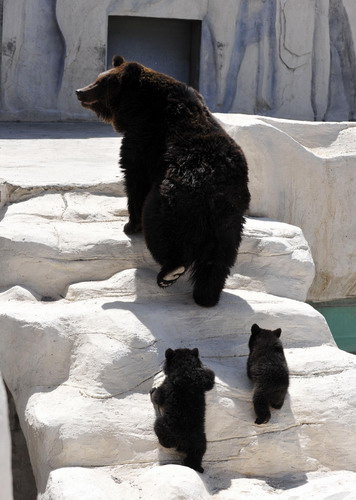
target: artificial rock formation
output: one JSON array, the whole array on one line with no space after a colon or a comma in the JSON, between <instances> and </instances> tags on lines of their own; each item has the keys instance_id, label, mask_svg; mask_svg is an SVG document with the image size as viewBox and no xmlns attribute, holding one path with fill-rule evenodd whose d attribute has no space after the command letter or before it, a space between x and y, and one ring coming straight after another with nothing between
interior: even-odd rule
<instances>
[{"instance_id":1,"label":"artificial rock formation","mask_svg":"<svg viewBox=\"0 0 356 500\"><path fill-rule=\"evenodd\" d=\"M106 66L106 53L115 48L108 46L108 20L112 16L190 20L201 23L199 76L200 80L199 88L213 111L246 113L306 120L356 120L356 70L355 37L356 3L349 0L224 0L223 8L220 0L178 0L100 0L78 0L74 3L63 0L1 0L0 7L3 16L0 99L0 117L4 120L24 120L93 119L88 111L79 108L73 90L93 80ZM137 40L136 60L140 58L144 41ZM154 68L160 71L161 49L157 53L158 66Z\"/></svg>"},{"instance_id":2,"label":"artificial rock formation","mask_svg":"<svg viewBox=\"0 0 356 500\"><path fill-rule=\"evenodd\" d=\"M0 472L1 498L4 500L12 500L12 485L11 462L11 446L7 399L5 388L0 373L0 438L1 442L0 457Z\"/></svg>"},{"instance_id":3,"label":"artificial rock formation","mask_svg":"<svg viewBox=\"0 0 356 500\"><path fill-rule=\"evenodd\" d=\"M126 205L116 163L119 137L103 137L103 125L98 126L97 139L92 125L85 139L81 136L84 125L72 126L77 138L71 142L60 138L66 125L60 124L56 138L42 128L42 137L36 141L38 149L51 150L51 140L59 152L54 158L46 157L47 168L24 155L23 172L28 168L32 175L19 182L11 168L2 168L4 203L0 225L0 243L3 259L0 305L0 359L3 375L13 395L29 450L41 500L141 498L184 499L231 499L243 494L247 498L266 498L278 495L283 499L351 494L356 484L354 385L356 381L356 358L336 348L324 318L304 301L314 276L314 266L308 244L299 228L262 217L248 217L238 260L218 305L210 310L194 305L187 277L183 277L172 287L163 291L154 283L158 267L145 249L141 235L129 238L122 233ZM206 428L208 443L203 476L180 465L180 456L159 446L152 428L155 416L148 390L160 381L165 348L198 347L203 361L216 372L216 387L207 394ZM251 384L245 373L250 329L254 322L266 328L280 328L291 375L289 394L281 411L273 411L269 425L255 426ZM251 190L258 193L258 163L255 159L257 138L262 148L267 137L278 140L287 135L257 119L248 124L238 116L230 133L240 136L251 166ZM21 138L8 145L14 154L4 155L12 166L17 146L24 152L34 144ZM114 150L100 184L101 169L94 173L95 157L101 166L109 148ZM73 157L71 181L61 175L61 161L65 162L62 173L67 173L69 160ZM82 154L90 160L88 171L83 170ZM273 165L268 159L261 169ZM269 186L265 174L261 178Z\"/></svg>"},{"instance_id":4,"label":"artificial rock formation","mask_svg":"<svg viewBox=\"0 0 356 500\"><path fill-rule=\"evenodd\" d=\"M61 194L45 194L11 205L2 211L7 213L0 223L4 270L0 279L0 286L7 287L16 284L31 288L34 292L52 299L65 295L67 286L71 283L96 279L105 279L122 270L134 267L153 266L154 262L141 237L127 237L123 232L123 225L127 221L126 200L118 197L97 195L87 193L69 192ZM247 218L238 261L232 271L226 287L262 291L303 301L314 275L314 267L308 246L300 230L293 226L263 219Z\"/></svg>"},{"instance_id":5,"label":"artificial rock formation","mask_svg":"<svg viewBox=\"0 0 356 500\"><path fill-rule=\"evenodd\" d=\"M355 188L356 128L353 123L314 123L272 119L263 117L227 114L215 114L226 129L242 147L247 157L249 168L251 199L250 213L253 217L274 219L301 228L310 248L316 268L315 279L308 293L308 300L319 301L356 297L355 248L356 220L350 215L356 211ZM25 233L36 232L36 227L50 228L48 234L55 240L54 227L60 223L63 211L69 227L71 221L92 222L97 229L101 224L95 224L96 219L110 224L114 230L113 239L122 238L116 231L117 219L110 219L111 215L124 215L125 204L122 177L117 166L118 155L121 139L106 125L89 124L81 127L73 123L59 128L56 124L0 124L2 162L0 169L0 206L26 200L43 194L58 194L43 201L45 197L6 210L14 223L14 227L4 220L1 224L8 226L3 235L16 230L21 234L21 211L25 211L24 218L32 227L26 226ZM89 204L95 197L82 194L79 210L74 205L72 191L77 192L122 197L114 202L101 198L107 206L97 209ZM284 242L284 248L272 248L272 240L267 244L275 257L295 251L296 237L291 247L285 244L292 239L290 235ZM13 264L16 253L11 242L6 242L14 256L7 254ZM261 285L259 290L279 294L275 290ZM294 284L286 296L300 298L294 291ZM70 240L65 249L59 249L63 255L68 252ZM56 259L55 248L46 250ZM270 238L274 238L278 233L268 230ZM3 282L7 285L19 283L12 280ZM244 233L252 234L247 225ZM294 272L287 274L295 281ZM70 203L69 211L65 210L66 203ZM42 237L37 233L37 242ZM58 201L62 193L64 200ZM7 272L11 274L11 264ZM291 258L296 264L298 259Z\"/></svg>"},{"instance_id":6,"label":"artificial rock formation","mask_svg":"<svg viewBox=\"0 0 356 500\"><path fill-rule=\"evenodd\" d=\"M268 217L300 227L309 244L316 267L316 276L308 295L309 300L318 301L356 297L355 241L356 235L356 219L350 215L356 211L356 181L355 172L356 150L356 126L352 123L312 123L228 114L216 114L226 129L246 152L249 168L251 198L250 211L251 215Z\"/></svg>"}]
</instances>

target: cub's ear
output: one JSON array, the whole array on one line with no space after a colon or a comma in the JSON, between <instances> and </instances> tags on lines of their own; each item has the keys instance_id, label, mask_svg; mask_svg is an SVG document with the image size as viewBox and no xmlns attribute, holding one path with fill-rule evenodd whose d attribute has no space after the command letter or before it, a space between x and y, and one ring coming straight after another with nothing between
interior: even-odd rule
<instances>
[{"instance_id":1,"label":"cub's ear","mask_svg":"<svg viewBox=\"0 0 356 500\"><path fill-rule=\"evenodd\" d=\"M199 352L198 348L194 348L193 350L192 348L192 353L194 356L198 358L199 356Z\"/></svg>"},{"instance_id":2,"label":"cub's ear","mask_svg":"<svg viewBox=\"0 0 356 500\"><path fill-rule=\"evenodd\" d=\"M256 334L260 332L261 330L261 329L257 324L253 324L251 328L251 332L252 334Z\"/></svg>"},{"instance_id":3,"label":"cub's ear","mask_svg":"<svg viewBox=\"0 0 356 500\"><path fill-rule=\"evenodd\" d=\"M174 355L174 351L170 348L168 348L165 353L165 356L167 360L171 360L172 359Z\"/></svg>"},{"instance_id":4,"label":"cub's ear","mask_svg":"<svg viewBox=\"0 0 356 500\"><path fill-rule=\"evenodd\" d=\"M278 339L281 335L281 328L279 328L273 331L274 334Z\"/></svg>"},{"instance_id":5,"label":"cub's ear","mask_svg":"<svg viewBox=\"0 0 356 500\"><path fill-rule=\"evenodd\" d=\"M125 62L125 60L122 56L118 55L114 55L112 59L112 64L114 67L118 67L119 66Z\"/></svg>"}]
</instances>

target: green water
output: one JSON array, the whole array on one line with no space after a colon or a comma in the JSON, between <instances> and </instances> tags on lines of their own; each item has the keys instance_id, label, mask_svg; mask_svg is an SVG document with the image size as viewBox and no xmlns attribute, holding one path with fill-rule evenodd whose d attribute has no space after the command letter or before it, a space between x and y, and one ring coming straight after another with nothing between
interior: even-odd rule
<instances>
[{"instance_id":1,"label":"green water","mask_svg":"<svg viewBox=\"0 0 356 500\"><path fill-rule=\"evenodd\" d=\"M356 354L356 301L353 299L349 301L345 299L344 301L317 303L310 304L321 313L325 318L336 342L339 348L352 353Z\"/></svg>"}]
</instances>

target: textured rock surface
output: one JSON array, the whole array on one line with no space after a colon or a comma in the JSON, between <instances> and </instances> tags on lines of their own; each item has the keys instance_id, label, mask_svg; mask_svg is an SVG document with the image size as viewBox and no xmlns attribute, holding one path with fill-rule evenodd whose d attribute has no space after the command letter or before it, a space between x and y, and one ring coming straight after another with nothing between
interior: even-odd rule
<instances>
[{"instance_id":1,"label":"textured rock surface","mask_svg":"<svg viewBox=\"0 0 356 500\"><path fill-rule=\"evenodd\" d=\"M252 194L251 215L285 222L301 228L310 247L316 267L316 277L308 296L310 300L322 301L356 296L355 244L356 222L352 215L356 210L356 199L355 195L356 129L354 123L309 123L240 115L216 114L228 131L243 148L248 159L250 172L250 189ZM101 124L0 124L0 143L2 160L0 166L0 204L24 200L44 193L82 191L103 195L121 196L125 193L117 164L120 139L109 126ZM273 291L261 287L260 291ZM289 297L298 297L289 293Z\"/></svg>"},{"instance_id":2,"label":"textured rock surface","mask_svg":"<svg viewBox=\"0 0 356 500\"><path fill-rule=\"evenodd\" d=\"M199 499L271 498L277 494L282 498L352 498L356 482L356 438L355 407L356 358L337 349L323 317L302 301L313 276L313 266L308 247L299 228L265 219L248 218L238 263L218 306L210 310L195 306L187 278L183 277L171 288L162 291L154 284L157 269L139 237L129 239L121 232L126 209L122 181L116 168L118 141L108 129L109 137L95 136L94 128L85 137L79 132L74 141L54 139L50 132L38 126L35 133L45 135L33 143L44 150L45 163L30 140L20 139L21 153L15 162L17 140L13 140L11 154L2 142L5 162L0 169L6 201L17 201L2 208L0 226L2 262L0 305L0 367L15 400L21 424L25 434L41 499L50 500L138 498ZM207 394L206 426L208 441L204 476L179 465L179 456L158 446L153 430L154 412L147 392L159 381L166 347L199 347L203 361L216 372L216 387ZM228 116L224 123L245 149L251 166L251 190L263 216L278 200L288 215L303 208L290 180L293 172L279 169L273 185L268 183L267 170L275 168L272 157L291 157L304 179L313 176L301 170L305 161L315 156L312 145L318 143L326 156L340 150L344 134L351 134L355 128L334 124L304 130L300 123L251 118ZM289 394L282 411L274 411L269 425L255 426L252 402L252 386L245 374L250 326L255 322L267 328L280 328L292 377ZM22 179L13 171L18 159L23 158ZM107 170L102 184L100 170L95 171L95 160ZM60 293L66 296L52 303L42 300ZM313 207L302 220L312 224ZM46 156L57 140L57 154ZM321 184L322 165L313 183ZM282 198L288 187L291 206ZM83 168L82 153L90 165L87 171ZM257 138L265 158L258 156ZM339 250L349 251L345 244Z\"/></svg>"},{"instance_id":3,"label":"textured rock surface","mask_svg":"<svg viewBox=\"0 0 356 500\"><path fill-rule=\"evenodd\" d=\"M3 218L0 222L0 245L2 249L3 271L0 280L0 288L18 284L28 287L43 296L57 298L64 295L66 287L71 283L93 279L104 279L123 269L155 264L140 235L129 239L123 232L123 225L127 221L126 198L92 195L88 193L69 192L62 194L48 194L17 203L3 209ZM266 220L249 218L246 223L238 261L233 269L227 286L267 292L300 300L305 300L308 289L314 277L314 266L308 246L300 230L290 225Z\"/></svg>"},{"instance_id":4,"label":"textured rock surface","mask_svg":"<svg viewBox=\"0 0 356 500\"><path fill-rule=\"evenodd\" d=\"M11 462L11 447L7 399L5 388L0 374L0 439L1 443L0 452L0 473L1 495L2 500L12 500L12 485Z\"/></svg>"},{"instance_id":5,"label":"textured rock surface","mask_svg":"<svg viewBox=\"0 0 356 500\"><path fill-rule=\"evenodd\" d=\"M225 0L223 9L220 0L141 1L133 0L81 0L73 3L65 0L35 0L31 2L3 0L3 31L1 73L1 119L47 120L69 118L92 119L92 115L79 106L73 90L82 87L104 70L106 61L108 16L125 16L201 20L200 89L213 111L238 112L310 120L354 120L356 111L355 87L356 81L355 29L356 5L352 0L263 0ZM139 43L136 58L140 59Z\"/></svg>"},{"instance_id":6,"label":"textured rock surface","mask_svg":"<svg viewBox=\"0 0 356 500\"><path fill-rule=\"evenodd\" d=\"M0 324L2 335L0 358L6 379L15 396L27 439L39 490L44 491L50 470L70 466L127 466L116 478L129 488L128 474L137 474L137 467L151 469L136 480L139 487L148 488L151 483L161 482L161 470L155 465L178 462L176 454L159 448L153 430L154 413L148 394L157 375L167 347L199 347L203 361L216 372L216 388L208 394L206 424L208 439L208 450L205 456L206 475L216 489L222 483L230 484L236 476L272 477L283 478L296 472L300 474L324 470L356 470L356 429L354 423L354 396L350 389L356 382L356 358L336 348L324 319L311 307L301 302L256 292L236 290L225 291L218 307L208 310L196 307L182 280L169 290L161 291L154 283L154 271L147 269L129 269L115 275L110 280L72 285L65 299L50 303L39 302L30 292L16 286L2 294ZM274 412L270 424L261 427L253 424L252 387L245 374L250 325L255 321L267 327L282 326L286 354L291 372L291 385L285 407L279 412ZM190 488L198 488L198 495L207 494L198 475L184 469L181 478ZM178 472L165 498L174 498L176 486L180 481Z\"/></svg>"},{"instance_id":7,"label":"textured rock surface","mask_svg":"<svg viewBox=\"0 0 356 500\"><path fill-rule=\"evenodd\" d=\"M125 469L115 468L105 468L93 469L73 468L57 469L50 474L48 485L46 493L40 496L40 500L50 500L54 499L69 500L76 498L85 498L89 500L113 500L119 498L129 498L133 500L150 499L166 500L168 498L183 500L205 500L213 497L222 500L234 500L241 497L247 500L252 500L278 497L284 500L293 500L305 498L319 500L338 499L353 500L356 487L356 473L348 471L320 473L295 474L285 479L260 479L237 477L229 481L222 479L196 475L190 469L178 467L174 465L168 465L159 469L159 475L155 469L132 471L130 475Z\"/></svg>"},{"instance_id":8,"label":"textured rock surface","mask_svg":"<svg viewBox=\"0 0 356 500\"><path fill-rule=\"evenodd\" d=\"M316 277L309 293L309 300L329 300L356 296L356 249L355 245L356 233L356 220L352 215L356 210L356 125L347 123L311 123L238 115L216 114L227 130L245 151L248 159L251 197L250 213L255 216L263 216L293 224L301 228L310 247L316 267Z\"/></svg>"},{"instance_id":9,"label":"textured rock surface","mask_svg":"<svg viewBox=\"0 0 356 500\"><path fill-rule=\"evenodd\" d=\"M0 144L1 152L0 175L0 206L15 202L48 192L64 192L74 190L89 190L98 194L123 195L123 190L118 165L118 161L121 138L114 132L110 126L102 124L34 124L18 124L0 123Z\"/></svg>"}]
</instances>

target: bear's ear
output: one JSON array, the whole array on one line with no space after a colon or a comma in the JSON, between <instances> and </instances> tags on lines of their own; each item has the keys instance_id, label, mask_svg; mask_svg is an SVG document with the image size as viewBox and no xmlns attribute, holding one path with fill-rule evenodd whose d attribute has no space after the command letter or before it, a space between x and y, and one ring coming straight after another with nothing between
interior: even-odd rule
<instances>
[{"instance_id":1,"label":"bear's ear","mask_svg":"<svg viewBox=\"0 0 356 500\"><path fill-rule=\"evenodd\" d=\"M199 352L198 348L194 348L193 350L192 348L192 353L197 359L199 356Z\"/></svg>"},{"instance_id":2,"label":"bear's ear","mask_svg":"<svg viewBox=\"0 0 356 500\"><path fill-rule=\"evenodd\" d=\"M172 359L174 355L174 351L170 348L168 348L165 353L165 356L167 360L171 360Z\"/></svg>"},{"instance_id":3,"label":"bear's ear","mask_svg":"<svg viewBox=\"0 0 356 500\"><path fill-rule=\"evenodd\" d=\"M257 324L253 324L251 328L251 332L252 334L256 334L260 332L261 330L261 329Z\"/></svg>"},{"instance_id":4,"label":"bear's ear","mask_svg":"<svg viewBox=\"0 0 356 500\"><path fill-rule=\"evenodd\" d=\"M281 328L279 328L273 331L274 334L278 339L281 335Z\"/></svg>"},{"instance_id":5,"label":"bear's ear","mask_svg":"<svg viewBox=\"0 0 356 500\"><path fill-rule=\"evenodd\" d=\"M139 64L135 62L129 62L124 70L123 77L126 80L137 80L141 74L142 70L142 66Z\"/></svg>"},{"instance_id":6,"label":"bear's ear","mask_svg":"<svg viewBox=\"0 0 356 500\"><path fill-rule=\"evenodd\" d=\"M122 56L118 55L114 55L112 59L112 64L114 67L118 67L119 66L125 62L125 60Z\"/></svg>"}]
</instances>

